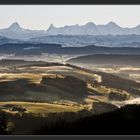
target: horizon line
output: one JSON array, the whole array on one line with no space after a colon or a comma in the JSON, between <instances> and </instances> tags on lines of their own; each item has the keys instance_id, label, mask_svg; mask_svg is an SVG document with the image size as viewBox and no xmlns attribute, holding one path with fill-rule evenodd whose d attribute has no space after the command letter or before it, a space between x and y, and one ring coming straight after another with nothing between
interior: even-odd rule
<instances>
[{"instance_id":1,"label":"horizon line","mask_svg":"<svg viewBox=\"0 0 140 140\"><path fill-rule=\"evenodd\" d=\"M20 28L21 27L22 29L31 30L35 30L42 31L42 30L46 31L52 26L54 26L54 28L60 28L73 26L77 26L81 27L84 26L89 23L94 24L96 26L105 26L111 24L117 25L118 26L122 28L129 28L130 29L140 26L140 24L137 25L132 27L123 27L115 22L114 21L110 21L104 24L103 23L101 24L96 24L96 23L91 21L87 22L84 24L77 24L79 23L73 24L69 24L68 26L68 24L61 26L57 26L53 24L55 23L51 23L46 29L33 29L21 26L21 25L19 21L14 21L16 22L13 22L7 27L2 28L2 26L0 29L5 29L9 28L14 24L18 24Z\"/></svg>"}]
</instances>

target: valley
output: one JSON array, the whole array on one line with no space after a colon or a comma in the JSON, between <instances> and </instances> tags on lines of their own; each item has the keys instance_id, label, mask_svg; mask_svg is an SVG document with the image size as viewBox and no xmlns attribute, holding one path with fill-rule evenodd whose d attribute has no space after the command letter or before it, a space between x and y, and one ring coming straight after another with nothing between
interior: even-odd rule
<instances>
[{"instance_id":1,"label":"valley","mask_svg":"<svg viewBox=\"0 0 140 140\"><path fill-rule=\"evenodd\" d=\"M79 118L112 111L126 105L128 101L133 101L134 99L139 97L140 91L140 83L127 79L122 78L116 75L108 73L101 71L91 70L76 66L71 64L53 63L38 61L12 60L0 60L0 109L6 113L8 123L9 129L12 129L12 134L32 134L34 130L33 127L41 127L42 125L37 123L41 123L43 121L31 122L35 124L29 129L29 132L24 131L24 127L28 127L26 123L24 125L24 120L20 125L20 121L15 121L17 117L19 118L23 116L30 117L34 119L39 117L40 119L51 115L55 118L60 115L61 119L65 119L65 113L73 113L67 118L66 116L66 121L73 121ZM75 117L72 119L70 118L74 115ZM81 115L79 117L79 111ZM64 116L62 115L64 112ZM10 124L13 126L9 126Z\"/></svg>"}]
</instances>

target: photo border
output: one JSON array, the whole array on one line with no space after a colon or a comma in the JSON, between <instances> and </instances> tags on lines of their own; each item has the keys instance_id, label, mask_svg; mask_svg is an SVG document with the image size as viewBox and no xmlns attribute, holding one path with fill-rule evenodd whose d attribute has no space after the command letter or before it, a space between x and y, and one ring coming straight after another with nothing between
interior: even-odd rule
<instances>
[{"instance_id":1,"label":"photo border","mask_svg":"<svg viewBox=\"0 0 140 140\"><path fill-rule=\"evenodd\" d=\"M91 4L94 5L92 4L97 5L122 5L122 4L125 5L131 5L140 4L140 0L0 0L0 5L10 5L8 4L13 5L28 5L26 4L33 5L40 5L44 4L51 5L87 5Z\"/></svg>"},{"instance_id":2,"label":"photo border","mask_svg":"<svg viewBox=\"0 0 140 140\"><path fill-rule=\"evenodd\" d=\"M140 5L140 0L0 0L0 5ZM0 138L0 140L36 140L64 140L75 140L73 139L80 140L122 140L140 140L140 135L1 135Z\"/></svg>"}]
</instances>

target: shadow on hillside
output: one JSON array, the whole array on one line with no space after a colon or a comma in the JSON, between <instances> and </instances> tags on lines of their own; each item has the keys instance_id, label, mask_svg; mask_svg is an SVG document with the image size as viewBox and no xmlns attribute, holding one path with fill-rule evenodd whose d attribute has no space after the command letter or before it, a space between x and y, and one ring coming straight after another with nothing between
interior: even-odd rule
<instances>
[{"instance_id":1,"label":"shadow on hillside","mask_svg":"<svg viewBox=\"0 0 140 140\"><path fill-rule=\"evenodd\" d=\"M33 134L39 134L46 135L50 134L63 135L111 135L109 134L118 135L124 135L126 134L131 135L135 134L135 135L140 133L140 131L138 128L139 125L140 127L140 120L139 122L140 114L140 105L128 105L120 109L110 112L98 115L93 115L88 117L82 118L73 122L67 122L61 119L52 125L50 127L47 122L42 128Z\"/></svg>"},{"instance_id":2,"label":"shadow on hillside","mask_svg":"<svg viewBox=\"0 0 140 140\"><path fill-rule=\"evenodd\" d=\"M102 82L99 84L101 85L118 89L127 91L127 92L132 94L133 95L140 95L140 90L139 92L140 84L140 83L136 82L135 81L123 78L120 77L112 74L98 71L90 70L85 68L81 68L77 66L70 64L66 64L66 66L71 66L69 67L75 68L79 70L84 70L84 71L99 75L101 75L102 79Z\"/></svg>"},{"instance_id":3,"label":"shadow on hillside","mask_svg":"<svg viewBox=\"0 0 140 140\"><path fill-rule=\"evenodd\" d=\"M5 118L9 118L10 117L13 121L14 119L15 126L14 130L9 133L10 134L23 134L44 135L111 135L109 134L118 135L126 135L124 134L131 135L136 135L140 133L140 129L139 131L138 127L140 124L139 117L140 119L140 105L128 105L119 109L115 110L111 112L95 115L94 116L91 112L84 110L80 111L76 113L68 112L56 113L52 113L47 116L49 117L36 117L30 114L23 113L21 116L20 114L12 115L7 113ZM8 120L2 117L4 116L2 111L0 114L1 118L1 124L6 128L5 124L7 124L4 122ZM0 134L6 133L5 132L5 130L3 133L3 128L2 130L0 125Z\"/></svg>"},{"instance_id":4,"label":"shadow on hillside","mask_svg":"<svg viewBox=\"0 0 140 140\"><path fill-rule=\"evenodd\" d=\"M26 78L17 79L12 81L1 81L0 84L0 101L29 101L38 102L53 101L58 100L56 101L67 100L74 102L84 102L84 100L88 93L87 88L86 82L83 81L77 78L70 76L66 76L65 78L55 77L57 78L43 77L40 83L34 83L30 80ZM28 98L30 95L30 99ZM30 91L32 94L29 93ZM29 94L27 94L28 91ZM48 96L48 100L47 98Z\"/></svg>"}]
</instances>

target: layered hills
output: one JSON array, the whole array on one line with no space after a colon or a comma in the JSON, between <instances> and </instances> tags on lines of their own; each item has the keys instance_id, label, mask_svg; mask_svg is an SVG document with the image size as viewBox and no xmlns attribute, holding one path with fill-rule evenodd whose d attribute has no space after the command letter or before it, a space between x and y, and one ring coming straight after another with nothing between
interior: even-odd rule
<instances>
[{"instance_id":1,"label":"layered hills","mask_svg":"<svg viewBox=\"0 0 140 140\"><path fill-rule=\"evenodd\" d=\"M3 29L0 29L0 44L11 43L51 43L60 44L65 47L74 46L74 47L90 45L97 45L121 47L128 47L126 46L133 47L139 47L140 43L139 44L140 32L140 26L138 26L131 28L125 28L121 27L115 23L113 22L109 22L108 24L104 25L97 25L91 22L88 23L84 25L76 25L60 27L55 27L54 25L50 25L49 29L43 30L35 30L25 29L20 26L17 22L15 22L7 28Z\"/></svg>"}]
</instances>

